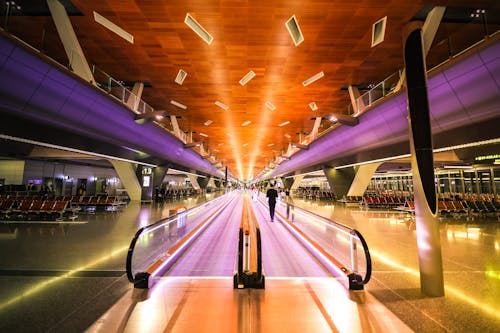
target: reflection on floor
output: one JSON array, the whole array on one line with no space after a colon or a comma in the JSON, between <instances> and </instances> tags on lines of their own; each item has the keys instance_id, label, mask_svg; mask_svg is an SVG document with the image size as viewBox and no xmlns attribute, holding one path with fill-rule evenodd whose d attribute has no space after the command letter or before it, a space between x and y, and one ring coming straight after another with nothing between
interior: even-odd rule
<instances>
[{"instance_id":1,"label":"reflection on floor","mask_svg":"<svg viewBox=\"0 0 500 333\"><path fill-rule=\"evenodd\" d=\"M81 332L89 327L123 297L136 297L123 275L125 258L130 240L138 228L167 216L171 208L181 204L192 206L206 199L200 198L158 205L131 204L120 212L89 214L83 218L89 223L64 227L55 227L26 229L21 226L12 229L0 225L0 332L25 332L40 331ZM372 255L374 272L366 289L415 332L497 332L500 324L500 225L497 218L479 216L472 220L445 218L440 220L446 297L426 298L420 292L414 222L406 213L375 209L368 210L336 204L296 200L297 204L359 230L367 240ZM255 294L260 303L248 302L248 311L239 314L248 317L248 324L256 325L258 317L263 332L282 320L271 315L276 305L290 303L319 320L314 325L320 330L331 331L331 321L340 332L345 329L335 317L340 310L332 310L337 299L324 300L318 296L324 309L318 306L306 284L310 285L316 295L328 294L325 288L334 288L331 280L270 280L264 291L237 291L221 286L226 280L190 279L164 280L153 293L169 290L185 303L183 307L170 308L171 313L164 313L162 318L176 318L177 324L199 311L206 311L214 316L223 308L236 309L240 295ZM150 307L156 297L151 297L134 305L132 319L139 315L139 309ZM212 292L219 294L230 303L211 304L209 296ZM368 331L377 331L363 326L373 312L368 312L357 324ZM295 295L303 295L305 301L285 300L289 292ZM287 321L294 322L296 313L292 306ZM229 315L223 318L232 330L236 331ZM168 297L161 297L156 300L164 303L175 302ZM206 303L198 307L188 305L199 301ZM260 304L260 318L257 314L256 304Z\"/></svg>"},{"instance_id":2,"label":"reflection on floor","mask_svg":"<svg viewBox=\"0 0 500 333\"><path fill-rule=\"evenodd\" d=\"M170 277L164 279L149 292L138 290L129 292L89 329L87 333L108 332L269 332L285 332L289 333L320 332L411 332L411 330L369 294L362 291L349 293L333 278L271 278L266 280L266 289L248 289L236 290L232 289L232 278L180 278Z\"/></svg>"}]
</instances>

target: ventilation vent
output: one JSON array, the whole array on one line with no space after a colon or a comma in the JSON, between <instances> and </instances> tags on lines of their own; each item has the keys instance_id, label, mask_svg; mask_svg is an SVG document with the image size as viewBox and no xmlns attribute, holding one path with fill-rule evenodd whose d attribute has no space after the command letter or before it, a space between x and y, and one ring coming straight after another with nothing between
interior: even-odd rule
<instances>
[{"instance_id":1,"label":"ventilation vent","mask_svg":"<svg viewBox=\"0 0 500 333\"><path fill-rule=\"evenodd\" d=\"M301 31L296 18L294 14L286 23L286 26L291 37L295 45L296 46L297 46L304 41L304 38Z\"/></svg>"},{"instance_id":2,"label":"ventilation vent","mask_svg":"<svg viewBox=\"0 0 500 333\"><path fill-rule=\"evenodd\" d=\"M184 23L187 25L197 34L209 45L213 42L213 38L195 19L188 13L187 12Z\"/></svg>"},{"instance_id":3,"label":"ventilation vent","mask_svg":"<svg viewBox=\"0 0 500 333\"><path fill-rule=\"evenodd\" d=\"M187 74L184 70L180 69L178 72L177 77L176 75L175 81L177 84L182 85L187 75Z\"/></svg>"},{"instance_id":4,"label":"ventilation vent","mask_svg":"<svg viewBox=\"0 0 500 333\"><path fill-rule=\"evenodd\" d=\"M275 104L274 106L271 102L267 101L266 100L265 105L269 110L274 111L276 109Z\"/></svg>"},{"instance_id":5,"label":"ventilation vent","mask_svg":"<svg viewBox=\"0 0 500 333\"><path fill-rule=\"evenodd\" d=\"M244 86L245 85L256 75L253 71L250 71L239 81L240 85Z\"/></svg>"},{"instance_id":6,"label":"ventilation vent","mask_svg":"<svg viewBox=\"0 0 500 333\"><path fill-rule=\"evenodd\" d=\"M314 111L318 110L318 107L316 103L315 102L311 102L310 104L309 102L309 107L310 107L312 111Z\"/></svg>"},{"instance_id":7,"label":"ventilation vent","mask_svg":"<svg viewBox=\"0 0 500 333\"><path fill-rule=\"evenodd\" d=\"M230 107L226 105L219 101L216 101L215 104L224 110L226 110L226 112L229 108Z\"/></svg>"},{"instance_id":8,"label":"ventilation vent","mask_svg":"<svg viewBox=\"0 0 500 333\"><path fill-rule=\"evenodd\" d=\"M384 41L387 16L383 18L374 23L372 27L372 42L371 46L373 47L383 42Z\"/></svg>"},{"instance_id":9,"label":"ventilation vent","mask_svg":"<svg viewBox=\"0 0 500 333\"><path fill-rule=\"evenodd\" d=\"M170 102L171 104L176 106L182 109L187 109L187 105L186 107L185 105L174 100L171 100Z\"/></svg>"},{"instance_id":10,"label":"ventilation vent","mask_svg":"<svg viewBox=\"0 0 500 333\"><path fill-rule=\"evenodd\" d=\"M309 85L323 77L324 75L323 71L322 71L318 73L309 78L302 83L304 87Z\"/></svg>"},{"instance_id":11,"label":"ventilation vent","mask_svg":"<svg viewBox=\"0 0 500 333\"><path fill-rule=\"evenodd\" d=\"M93 13L94 15L94 20L116 34L127 41L132 44L134 43L134 37L123 29L107 19L101 15L94 11Z\"/></svg>"}]
</instances>

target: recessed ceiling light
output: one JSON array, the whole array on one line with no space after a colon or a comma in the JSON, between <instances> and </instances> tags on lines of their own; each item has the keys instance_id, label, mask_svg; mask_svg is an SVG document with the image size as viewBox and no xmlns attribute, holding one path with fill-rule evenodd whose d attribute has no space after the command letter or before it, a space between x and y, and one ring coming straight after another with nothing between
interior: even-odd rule
<instances>
[{"instance_id":1,"label":"recessed ceiling light","mask_svg":"<svg viewBox=\"0 0 500 333\"><path fill-rule=\"evenodd\" d=\"M311 102L310 104L309 102L309 107L310 107L312 111L314 111L318 110L318 107L315 102Z\"/></svg>"},{"instance_id":2,"label":"recessed ceiling light","mask_svg":"<svg viewBox=\"0 0 500 333\"><path fill-rule=\"evenodd\" d=\"M293 15L288 21L287 19L286 26L288 31L295 45L296 46L297 46L304 41L304 38L295 15Z\"/></svg>"},{"instance_id":3,"label":"recessed ceiling light","mask_svg":"<svg viewBox=\"0 0 500 333\"><path fill-rule=\"evenodd\" d=\"M162 115L156 115L155 118L156 120L160 120L164 118L163 117Z\"/></svg>"},{"instance_id":4,"label":"recessed ceiling light","mask_svg":"<svg viewBox=\"0 0 500 333\"><path fill-rule=\"evenodd\" d=\"M93 13L94 15L94 20L116 34L127 41L133 44L134 43L134 39L133 35L132 35L121 28L101 15L94 11Z\"/></svg>"},{"instance_id":5,"label":"recessed ceiling light","mask_svg":"<svg viewBox=\"0 0 500 333\"><path fill-rule=\"evenodd\" d=\"M222 146L223 144L224 143L219 143L218 146Z\"/></svg>"},{"instance_id":6,"label":"recessed ceiling light","mask_svg":"<svg viewBox=\"0 0 500 333\"><path fill-rule=\"evenodd\" d=\"M384 41L385 33L386 26L387 16L383 18L374 23L372 27L372 41L371 46L373 47L383 42Z\"/></svg>"},{"instance_id":7,"label":"recessed ceiling light","mask_svg":"<svg viewBox=\"0 0 500 333\"><path fill-rule=\"evenodd\" d=\"M226 133L226 134L228 137L232 137L234 136L230 133Z\"/></svg>"},{"instance_id":8,"label":"recessed ceiling light","mask_svg":"<svg viewBox=\"0 0 500 333\"><path fill-rule=\"evenodd\" d=\"M216 101L215 104L221 108L227 111L229 108L230 107L226 105L219 101Z\"/></svg>"},{"instance_id":9,"label":"recessed ceiling light","mask_svg":"<svg viewBox=\"0 0 500 333\"><path fill-rule=\"evenodd\" d=\"M242 126L246 126L250 124L251 122L252 121L248 120L244 122L240 125Z\"/></svg>"},{"instance_id":10,"label":"recessed ceiling light","mask_svg":"<svg viewBox=\"0 0 500 333\"><path fill-rule=\"evenodd\" d=\"M323 77L324 75L323 71L320 72L312 76L304 81L302 82L303 86L307 86Z\"/></svg>"},{"instance_id":11,"label":"recessed ceiling light","mask_svg":"<svg viewBox=\"0 0 500 333\"><path fill-rule=\"evenodd\" d=\"M245 147L249 145L248 143L245 143L241 146Z\"/></svg>"},{"instance_id":12,"label":"recessed ceiling light","mask_svg":"<svg viewBox=\"0 0 500 333\"><path fill-rule=\"evenodd\" d=\"M274 143L271 143L266 146L272 147L270 146L274 146Z\"/></svg>"},{"instance_id":13,"label":"recessed ceiling light","mask_svg":"<svg viewBox=\"0 0 500 333\"><path fill-rule=\"evenodd\" d=\"M208 137L208 135L204 133L200 132L199 135L204 137Z\"/></svg>"},{"instance_id":14,"label":"recessed ceiling light","mask_svg":"<svg viewBox=\"0 0 500 333\"><path fill-rule=\"evenodd\" d=\"M205 126L209 126L213 121L211 120L207 120L204 124Z\"/></svg>"},{"instance_id":15,"label":"recessed ceiling light","mask_svg":"<svg viewBox=\"0 0 500 333\"><path fill-rule=\"evenodd\" d=\"M239 81L240 85L244 86L245 85L256 75L253 71L250 71Z\"/></svg>"},{"instance_id":16,"label":"recessed ceiling light","mask_svg":"<svg viewBox=\"0 0 500 333\"><path fill-rule=\"evenodd\" d=\"M269 110L274 111L276 109L275 105L273 105L270 101L267 101L266 100L265 105Z\"/></svg>"},{"instance_id":17,"label":"recessed ceiling light","mask_svg":"<svg viewBox=\"0 0 500 333\"><path fill-rule=\"evenodd\" d=\"M291 134L290 136L287 132L284 136L289 139L290 137L291 139Z\"/></svg>"},{"instance_id":18,"label":"recessed ceiling light","mask_svg":"<svg viewBox=\"0 0 500 333\"><path fill-rule=\"evenodd\" d=\"M171 100L170 102L171 104L176 106L182 109L187 109L187 105L186 107L185 105L178 102L174 100Z\"/></svg>"},{"instance_id":19,"label":"recessed ceiling light","mask_svg":"<svg viewBox=\"0 0 500 333\"><path fill-rule=\"evenodd\" d=\"M182 85L187 75L187 74L184 70L180 69L178 72L177 77L176 75L175 81L177 84Z\"/></svg>"},{"instance_id":20,"label":"recessed ceiling light","mask_svg":"<svg viewBox=\"0 0 500 333\"><path fill-rule=\"evenodd\" d=\"M213 41L213 37L188 13L187 12L184 22L186 24L197 34L208 44L210 45Z\"/></svg>"},{"instance_id":21,"label":"recessed ceiling light","mask_svg":"<svg viewBox=\"0 0 500 333\"><path fill-rule=\"evenodd\" d=\"M289 124L290 122L291 121L286 121L284 122L279 124L279 125L277 126L282 127Z\"/></svg>"}]
</instances>

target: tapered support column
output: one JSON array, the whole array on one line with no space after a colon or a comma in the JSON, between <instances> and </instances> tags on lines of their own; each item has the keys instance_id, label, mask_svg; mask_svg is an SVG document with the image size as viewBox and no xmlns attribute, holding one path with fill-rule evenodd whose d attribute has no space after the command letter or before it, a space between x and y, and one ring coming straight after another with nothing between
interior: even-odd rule
<instances>
[{"instance_id":1,"label":"tapered support column","mask_svg":"<svg viewBox=\"0 0 500 333\"><path fill-rule=\"evenodd\" d=\"M356 173L354 179L351 184L347 193L347 196L363 196L370 182L373 175L381 163L380 162L376 163L373 163L361 165L356 167L355 170Z\"/></svg>"},{"instance_id":2,"label":"tapered support column","mask_svg":"<svg viewBox=\"0 0 500 333\"><path fill-rule=\"evenodd\" d=\"M434 178L433 151L427 87L426 69L421 27L413 23L408 25L405 34L404 51L407 91L408 114L412 169L414 188L416 224L418 253L419 261L421 289L423 293L429 296L444 296L444 287L439 226L437 215L437 202Z\"/></svg>"},{"instance_id":3,"label":"tapered support column","mask_svg":"<svg viewBox=\"0 0 500 333\"><path fill-rule=\"evenodd\" d=\"M57 30L72 68L74 72L88 82L95 84L95 81L87 61L84 55L68 16L63 5L56 0L47 0L47 4L49 8Z\"/></svg>"},{"instance_id":4,"label":"tapered support column","mask_svg":"<svg viewBox=\"0 0 500 333\"><path fill-rule=\"evenodd\" d=\"M129 196L132 201L141 201L141 186L135 172L135 167L132 163L114 160L109 160L113 166L115 170L126 190Z\"/></svg>"},{"instance_id":5,"label":"tapered support column","mask_svg":"<svg viewBox=\"0 0 500 333\"><path fill-rule=\"evenodd\" d=\"M324 166L323 170L331 189L332 189L335 194L336 200L339 200L346 196L351 185L354 179L356 172L354 167L343 168L338 170L332 167Z\"/></svg>"}]
</instances>

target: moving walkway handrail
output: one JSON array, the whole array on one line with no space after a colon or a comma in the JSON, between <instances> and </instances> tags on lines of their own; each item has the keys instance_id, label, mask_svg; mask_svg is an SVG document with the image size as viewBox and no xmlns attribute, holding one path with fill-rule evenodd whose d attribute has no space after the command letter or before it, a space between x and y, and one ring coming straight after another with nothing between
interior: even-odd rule
<instances>
[{"instance_id":1,"label":"moving walkway handrail","mask_svg":"<svg viewBox=\"0 0 500 333\"><path fill-rule=\"evenodd\" d=\"M265 278L262 273L262 261L261 238L260 228L259 226L252 207L248 202L248 195L245 194L239 231L238 248L236 271L233 281L234 288L244 288L248 287L253 288L264 288L265 282ZM255 236L255 240L251 239ZM255 265L251 264L255 261Z\"/></svg>"},{"instance_id":2,"label":"moving walkway handrail","mask_svg":"<svg viewBox=\"0 0 500 333\"><path fill-rule=\"evenodd\" d=\"M162 228L171 223L175 222L175 221L179 222L186 223L187 216L204 207L210 205L214 204L218 202L223 199L228 199L226 195L223 195L219 197L190 208L181 210L176 207L178 212L175 214L139 229L134 236L131 241L128 251L126 261L126 272L128 280L132 283L137 284L137 277L133 275L133 271L132 262L134 253L138 239L144 234L149 231L153 231L156 229ZM158 259L156 257L152 259L154 261Z\"/></svg>"},{"instance_id":3,"label":"moving walkway handrail","mask_svg":"<svg viewBox=\"0 0 500 333\"><path fill-rule=\"evenodd\" d=\"M356 274L358 274L356 251L357 253L357 247L355 242L353 242L353 238L359 240L362 246L366 262L366 272L361 282L363 285L368 283L371 277L372 269L372 264L371 257L368 246L365 239L359 231L355 229L340 223L332 220L320 215L295 205L288 201L281 201L280 204L285 205L288 213L291 207L293 212L296 208L297 209L320 220L327 221L326 225L335 229L348 236L350 240L351 262L351 267L350 271ZM341 269L344 270L343 266Z\"/></svg>"}]
</instances>

